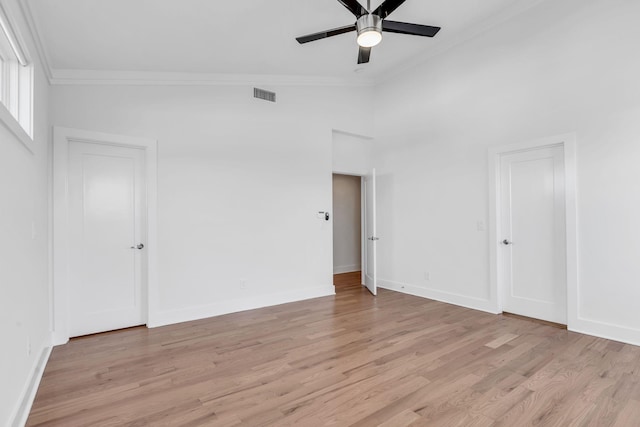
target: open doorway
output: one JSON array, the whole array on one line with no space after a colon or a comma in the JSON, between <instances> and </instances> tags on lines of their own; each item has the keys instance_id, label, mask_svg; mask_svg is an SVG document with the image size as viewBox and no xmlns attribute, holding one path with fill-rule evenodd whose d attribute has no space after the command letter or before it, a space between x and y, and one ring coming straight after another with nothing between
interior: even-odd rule
<instances>
[{"instance_id":1,"label":"open doorway","mask_svg":"<svg viewBox=\"0 0 640 427\"><path fill-rule=\"evenodd\" d=\"M337 292L362 287L361 271L362 267L362 181L360 176L333 174L333 262L334 284Z\"/></svg>"}]
</instances>

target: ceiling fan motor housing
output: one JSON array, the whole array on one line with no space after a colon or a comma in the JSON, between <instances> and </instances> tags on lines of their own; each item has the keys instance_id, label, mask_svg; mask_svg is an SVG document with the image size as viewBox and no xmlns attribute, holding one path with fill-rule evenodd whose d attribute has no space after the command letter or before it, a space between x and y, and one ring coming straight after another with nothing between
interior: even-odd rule
<instances>
[{"instance_id":1,"label":"ceiling fan motor housing","mask_svg":"<svg viewBox=\"0 0 640 427\"><path fill-rule=\"evenodd\" d=\"M366 14L357 19L356 25L358 37L358 42L361 46L366 47L370 47L376 44L381 40L382 28L382 20L379 16L372 14ZM368 33L373 33L378 35L377 42L373 44L368 44L366 40Z\"/></svg>"}]
</instances>

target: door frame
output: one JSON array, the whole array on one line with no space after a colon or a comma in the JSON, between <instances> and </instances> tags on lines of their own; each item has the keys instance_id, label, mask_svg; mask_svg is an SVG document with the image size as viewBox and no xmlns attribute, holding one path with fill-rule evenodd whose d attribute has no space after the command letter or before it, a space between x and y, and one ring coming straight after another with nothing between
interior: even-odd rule
<instances>
[{"instance_id":1,"label":"door frame","mask_svg":"<svg viewBox=\"0 0 640 427\"><path fill-rule=\"evenodd\" d=\"M366 249L366 239L363 238L365 232L364 225L365 215L364 196L364 176L356 173L346 172L334 172L336 171L330 173L333 180L333 175L338 175L351 176L355 178L360 178L360 272L364 267L364 252ZM331 271L333 272L335 265L333 265L333 222L331 225ZM331 214L334 222L336 217L333 217L335 213L335 206L333 206L333 185L331 188ZM361 275L361 285L364 286L364 276ZM340 274L342 273L331 273L334 274Z\"/></svg>"},{"instance_id":2,"label":"door frame","mask_svg":"<svg viewBox=\"0 0 640 427\"><path fill-rule=\"evenodd\" d=\"M367 262L369 246L368 242L370 238L367 232L367 214L368 210L366 181L367 177L372 176L372 181L376 181L376 169L372 168L370 172L366 175L361 176L361 191L362 199L361 203L362 225L362 243L363 247L362 254L362 262L361 273L362 285L370 291L373 296L377 296L378 281L377 268L377 240L379 240L377 236L377 211L376 185L373 185L372 198L372 215L373 228L376 228L375 232L372 237L372 247L374 263L373 267L374 271L373 276L373 291L367 286L366 279L368 264Z\"/></svg>"},{"instance_id":3,"label":"door frame","mask_svg":"<svg viewBox=\"0 0 640 427\"><path fill-rule=\"evenodd\" d=\"M365 216L366 210L365 201L364 176L357 173L336 171L332 171L332 175L340 175L356 177L360 177L360 222L361 230L360 234L361 258L361 285L365 287L363 271L365 266L365 258L367 249L366 244ZM332 272L334 271L333 258L333 242L334 236L332 227L331 238L331 248L332 254L331 258L332 266ZM333 189L332 191L332 213L336 211L333 205Z\"/></svg>"},{"instance_id":4,"label":"door frame","mask_svg":"<svg viewBox=\"0 0 640 427\"><path fill-rule=\"evenodd\" d=\"M569 133L525 142L494 147L490 147L488 152L489 176L489 227L490 271L490 299L497 313L503 313L503 293L506 285L502 275L502 257L498 256L500 243L501 229L501 203L500 190L501 178L500 160L502 155L548 147L559 146L563 148L564 154L565 188L565 203L566 263L567 305L567 327L571 328L578 320L578 271L577 248L577 216L576 193L576 133Z\"/></svg>"},{"instance_id":5,"label":"door frame","mask_svg":"<svg viewBox=\"0 0 640 427\"><path fill-rule=\"evenodd\" d=\"M50 299L53 345L60 345L69 341L69 255L68 240L69 226L68 221L69 209L68 188L69 142L80 142L140 149L144 151L146 187L146 216L147 226L145 232L147 237L146 250L142 253L147 256L143 263L142 292L146 303L143 302L143 316L147 324L151 324L157 305L157 228L157 141L152 139L103 133L55 126L53 130L52 181L52 229L53 233L52 246L53 259L52 266L52 279Z\"/></svg>"}]
</instances>

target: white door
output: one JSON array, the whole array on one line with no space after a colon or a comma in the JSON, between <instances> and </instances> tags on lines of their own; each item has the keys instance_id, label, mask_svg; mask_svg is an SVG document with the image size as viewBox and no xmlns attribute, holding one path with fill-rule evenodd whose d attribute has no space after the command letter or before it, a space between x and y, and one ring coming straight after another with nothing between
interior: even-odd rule
<instances>
[{"instance_id":1,"label":"white door","mask_svg":"<svg viewBox=\"0 0 640 427\"><path fill-rule=\"evenodd\" d=\"M500 163L501 209L500 240L502 264L503 311L563 324L567 322L566 238L564 150L562 146L553 146L502 155Z\"/></svg>"},{"instance_id":2,"label":"white door","mask_svg":"<svg viewBox=\"0 0 640 427\"><path fill-rule=\"evenodd\" d=\"M142 274L145 234L145 167L143 150L95 143L70 142L68 179L69 221L69 329L71 337L145 324L145 313L143 309Z\"/></svg>"},{"instance_id":3,"label":"white door","mask_svg":"<svg viewBox=\"0 0 640 427\"><path fill-rule=\"evenodd\" d=\"M372 172L364 177L365 213L365 235L367 239L365 247L366 251L364 259L365 263L364 270L364 284L373 295L377 295L377 260L376 249L378 238L376 234L376 173L374 168Z\"/></svg>"}]
</instances>

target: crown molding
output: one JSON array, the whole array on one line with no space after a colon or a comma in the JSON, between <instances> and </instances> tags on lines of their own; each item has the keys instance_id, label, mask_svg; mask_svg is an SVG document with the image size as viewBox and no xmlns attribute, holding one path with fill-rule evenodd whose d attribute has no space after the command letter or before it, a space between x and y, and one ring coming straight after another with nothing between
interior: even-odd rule
<instances>
[{"instance_id":1,"label":"crown molding","mask_svg":"<svg viewBox=\"0 0 640 427\"><path fill-rule=\"evenodd\" d=\"M34 44L43 70L50 84L53 76L52 75L51 61L48 55L46 47L37 29L37 26L28 0L17 0L22 14L27 24L29 33Z\"/></svg>"},{"instance_id":2,"label":"crown molding","mask_svg":"<svg viewBox=\"0 0 640 427\"><path fill-rule=\"evenodd\" d=\"M52 68L52 63L47 46L38 29L38 24L30 4L30 0L18 0L19 7L26 22L44 72L50 85L129 85L180 86L236 86L259 85L286 86L350 86L363 87L374 86L375 80L360 76L347 78L337 77L290 75L231 74L202 73L160 72L65 69Z\"/></svg>"},{"instance_id":3,"label":"crown molding","mask_svg":"<svg viewBox=\"0 0 640 427\"><path fill-rule=\"evenodd\" d=\"M440 42L436 38L430 48L423 53L385 73L370 77L357 76L351 77L338 77L291 75L231 74L207 73L159 72L106 70L60 69L53 68L46 44L38 31L38 26L30 5L30 0L18 0L21 9L37 51L43 69L50 85L137 85L160 86L247 86L251 85L280 86L336 86L373 87L385 83L402 75L409 70L426 63L431 59L483 34L547 0L522 0L516 5L506 8L500 13L491 17L480 23L471 27L452 39Z\"/></svg>"},{"instance_id":4,"label":"crown molding","mask_svg":"<svg viewBox=\"0 0 640 427\"><path fill-rule=\"evenodd\" d=\"M365 140L371 141L375 139L373 136L365 135L351 132L342 130L340 129L335 128L331 130L333 133L352 137L360 139Z\"/></svg>"},{"instance_id":5,"label":"crown molding","mask_svg":"<svg viewBox=\"0 0 640 427\"><path fill-rule=\"evenodd\" d=\"M280 86L357 86L364 87L373 86L374 80L360 77L356 78L325 77L319 76L273 75L243 74L190 73L162 72L118 71L94 70L61 69L52 69L52 77L49 82L53 85L144 85L167 86L240 86L257 85Z\"/></svg>"}]
</instances>

